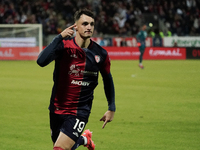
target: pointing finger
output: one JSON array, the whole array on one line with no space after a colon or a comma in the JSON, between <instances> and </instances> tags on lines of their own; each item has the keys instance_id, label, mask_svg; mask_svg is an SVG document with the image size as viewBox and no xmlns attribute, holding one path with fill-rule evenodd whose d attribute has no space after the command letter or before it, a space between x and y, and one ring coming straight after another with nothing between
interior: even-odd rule
<instances>
[{"instance_id":1,"label":"pointing finger","mask_svg":"<svg viewBox=\"0 0 200 150\"><path fill-rule=\"evenodd\" d=\"M73 29L76 25L77 24L74 24L68 27L69 29Z\"/></svg>"},{"instance_id":2,"label":"pointing finger","mask_svg":"<svg viewBox=\"0 0 200 150\"><path fill-rule=\"evenodd\" d=\"M106 120L103 125L102 128L103 129L107 123L107 120Z\"/></svg>"},{"instance_id":3,"label":"pointing finger","mask_svg":"<svg viewBox=\"0 0 200 150\"><path fill-rule=\"evenodd\" d=\"M105 120L103 116L100 120L100 121L104 121Z\"/></svg>"}]
</instances>

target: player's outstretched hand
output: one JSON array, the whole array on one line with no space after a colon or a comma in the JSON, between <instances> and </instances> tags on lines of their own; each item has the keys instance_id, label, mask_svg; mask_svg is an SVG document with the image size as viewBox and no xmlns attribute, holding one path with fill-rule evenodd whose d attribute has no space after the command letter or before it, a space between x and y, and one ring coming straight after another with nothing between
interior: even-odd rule
<instances>
[{"instance_id":1,"label":"player's outstretched hand","mask_svg":"<svg viewBox=\"0 0 200 150\"><path fill-rule=\"evenodd\" d=\"M74 32L73 28L76 27L76 24L74 24L64 30L60 33L63 38L70 37L74 34Z\"/></svg>"},{"instance_id":2,"label":"player's outstretched hand","mask_svg":"<svg viewBox=\"0 0 200 150\"><path fill-rule=\"evenodd\" d=\"M100 120L100 121L104 121L104 123L102 127L103 129L107 123L112 121L114 117L115 112L113 111L108 110L103 116Z\"/></svg>"}]
</instances>

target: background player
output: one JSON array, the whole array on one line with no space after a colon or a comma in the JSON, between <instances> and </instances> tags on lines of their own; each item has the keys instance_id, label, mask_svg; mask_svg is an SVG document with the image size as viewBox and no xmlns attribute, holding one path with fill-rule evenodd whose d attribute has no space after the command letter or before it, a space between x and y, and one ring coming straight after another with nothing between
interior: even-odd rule
<instances>
[{"instance_id":1,"label":"background player","mask_svg":"<svg viewBox=\"0 0 200 150\"><path fill-rule=\"evenodd\" d=\"M110 60L107 51L90 39L94 30L94 14L90 11L86 9L83 9L76 12L74 16L75 24L67 28L54 38L54 40L38 55L37 63L42 67L47 65L55 59L55 65L53 78L54 84L52 91L49 109L50 111L50 125L52 132L52 138L54 145L54 150L74 150L80 145L85 145L90 150L92 150L96 147L91 139L91 132L87 129L81 136L89 117L92 105L93 97L93 92L98 83L98 74L101 73L103 80L105 93L108 103L108 110L99 121L104 121L102 128L104 128L107 123L113 120L115 111L115 96L113 80L110 71ZM71 37L74 33L74 28L76 31L76 37Z\"/></svg>"},{"instance_id":2,"label":"background player","mask_svg":"<svg viewBox=\"0 0 200 150\"><path fill-rule=\"evenodd\" d=\"M143 55L145 51L145 46L146 48L145 43L145 42L147 35L146 28L148 27L145 25L143 25L141 29L138 33L136 37L137 39L137 43L138 41L137 45L138 43L140 53L139 62L139 67L143 69L144 67L142 63L143 59Z\"/></svg>"}]
</instances>

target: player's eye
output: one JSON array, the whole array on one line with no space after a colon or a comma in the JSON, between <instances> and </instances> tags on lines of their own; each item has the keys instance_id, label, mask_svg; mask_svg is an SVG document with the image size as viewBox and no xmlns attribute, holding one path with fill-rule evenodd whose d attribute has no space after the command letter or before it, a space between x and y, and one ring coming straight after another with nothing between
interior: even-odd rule
<instances>
[{"instance_id":1,"label":"player's eye","mask_svg":"<svg viewBox=\"0 0 200 150\"><path fill-rule=\"evenodd\" d=\"M94 22L91 22L90 25L93 26L94 26Z\"/></svg>"},{"instance_id":2,"label":"player's eye","mask_svg":"<svg viewBox=\"0 0 200 150\"><path fill-rule=\"evenodd\" d=\"M83 25L86 26L90 23L87 22L83 22Z\"/></svg>"}]
</instances>

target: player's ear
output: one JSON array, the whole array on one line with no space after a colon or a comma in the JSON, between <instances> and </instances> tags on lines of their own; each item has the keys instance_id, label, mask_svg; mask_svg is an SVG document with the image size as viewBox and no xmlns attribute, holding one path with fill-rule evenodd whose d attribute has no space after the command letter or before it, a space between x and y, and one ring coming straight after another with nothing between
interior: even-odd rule
<instances>
[{"instance_id":1,"label":"player's ear","mask_svg":"<svg viewBox=\"0 0 200 150\"><path fill-rule=\"evenodd\" d=\"M74 28L77 32L77 24L75 22L74 26L75 24Z\"/></svg>"}]
</instances>

